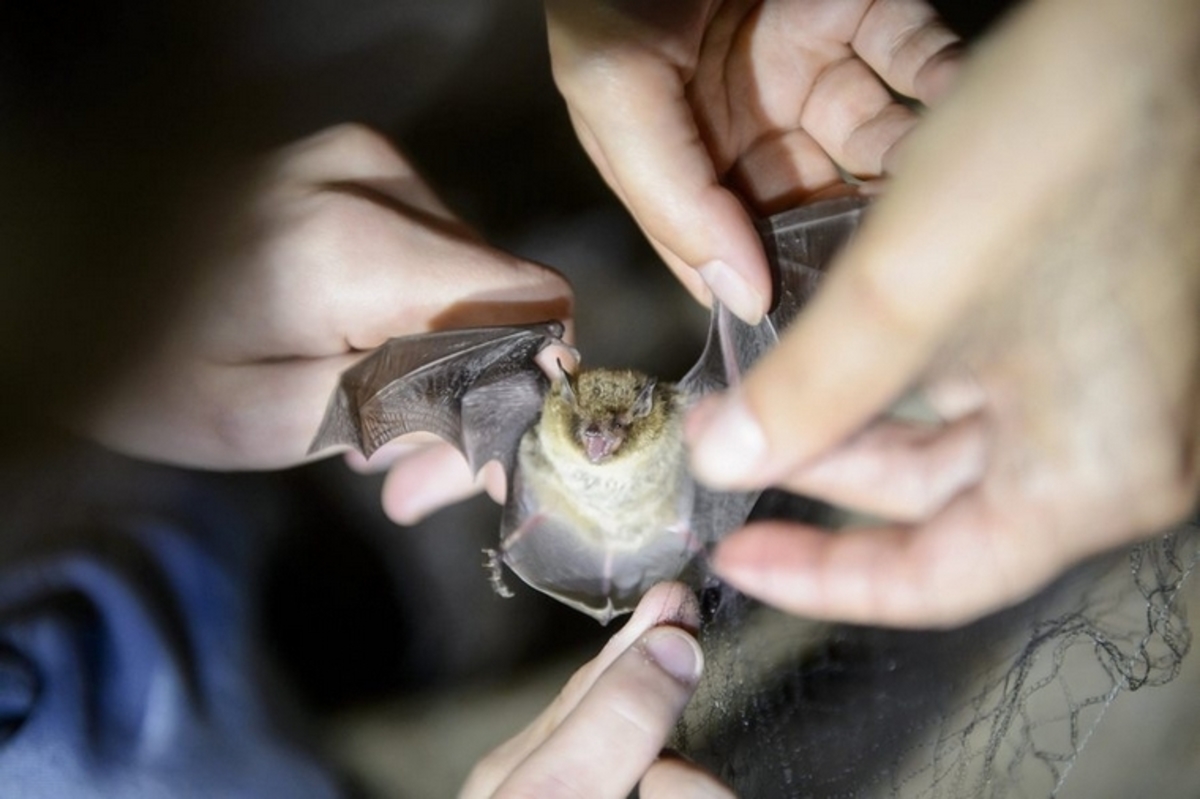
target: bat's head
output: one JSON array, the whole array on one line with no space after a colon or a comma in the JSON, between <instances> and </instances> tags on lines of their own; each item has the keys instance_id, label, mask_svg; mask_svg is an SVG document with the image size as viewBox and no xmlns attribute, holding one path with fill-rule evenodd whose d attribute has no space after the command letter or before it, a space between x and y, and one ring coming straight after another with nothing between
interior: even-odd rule
<instances>
[{"instance_id":1,"label":"bat's head","mask_svg":"<svg viewBox=\"0 0 1200 799\"><path fill-rule=\"evenodd\" d=\"M547 398L543 421L571 440L572 445L592 463L604 463L658 439L667 426L673 402L669 387L658 385L655 379L631 370L591 369L571 376L563 372Z\"/></svg>"}]
</instances>

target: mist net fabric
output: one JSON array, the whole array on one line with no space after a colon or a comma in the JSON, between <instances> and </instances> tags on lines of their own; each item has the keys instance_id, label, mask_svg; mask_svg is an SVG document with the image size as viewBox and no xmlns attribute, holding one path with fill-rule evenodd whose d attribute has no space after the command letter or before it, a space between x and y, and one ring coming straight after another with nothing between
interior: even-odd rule
<instances>
[{"instance_id":1,"label":"mist net fabric","mask_svg":"<svg viewBox=\"0 0 1200 799\"><path fill-rule=\"evenodd\" d=\"M1124 796L1108 773L1137 769L1131 764L1079 760L1118 698L1169 684L1180 672L1191 643L1185 603L1197 595L1192 574L1200 554L1196 527L1190 526L1079 567L1042 594L1016 607L957 630L916 632L821 624L778 613L725 588L709 591L702 640L708 662L705 678L676 734L675 748L722 776L742 797L942 797L949 799L977 797ZM1155 769L1155 796L1195 796L1195 783L1186 783L1188 754ZM1161 727L1172 722L1147 709L1138 723Z\"/></svg>"}]
</instances>

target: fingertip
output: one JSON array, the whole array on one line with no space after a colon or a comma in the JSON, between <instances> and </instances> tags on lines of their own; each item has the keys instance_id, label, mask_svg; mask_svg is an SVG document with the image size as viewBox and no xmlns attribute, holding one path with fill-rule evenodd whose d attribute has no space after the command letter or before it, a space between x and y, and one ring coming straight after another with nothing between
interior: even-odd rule
<instances>
[{"instance_id":1,"label":"fingertip","mask_svg":"<svg viewBox=\"0 0 1200 799\"><path fill-rule=\"evenodd\" d=\"M440 444L420 450L395 462L389 470L381 491L381 503L387 518L402 526L413 525L437 510L466 498L478 492L480 485L470 471L460 453L450 445ZM483 484L489 486L485 477Z\"/></svg>"},{"instance_id":2,"label":"fingertip","mask_svg":"<svg viewBox=\"0 0 1200 799\"><path fill-rule=\"evenodd\" d=\"M741 529L728 536L717 545L710 559L712 571L731 586L748 595L789 612L814 616L822 599L814 573L813 532L795 525L760 523Z\"/></svg>"},{"instance_id":3,"label":"fingertip","mask_svg":"<svg viewBox=\"0 0 1200 799\"><path fill-rule=\"evenodd\" d=\"M639 785L639 796L643 799L659 799L685 796L691 799L735 799L735 794L724 784L696 764L677 756L668 756L664 755L649 768Z\"/></svg>"},{"instance_id":4,"label":"fingertip","mask_svg":"<svg viewBox=\"0 0 1200 799\"><path fill-rule=\"evenodd\" d=\"M955 84L963 62L963 48L961 42L955 40L948 44L928 61L918 72L914 80L915 97L927 106L935 106L946 96Z\"/></svg>"},{"instance_id":5,"label":"fingertip","mask_svg":"<svg viewBox=\"0 0 1200 799\"><path fill-rule=\"evenodd\" d=\"M655 585L642 597L631 619L631 624L644 624L647 628L658 625L673 625L693 632L699 628L699 603L693 590L683 583L677 582L663 582Z\"/></svg>"},{"instance_id":6,"label":"fingertip","mask_svg":"<svg viewBox=\"0 0 1200 799\"><path fill-rule=\"evenodd\" d=\"M778 535L768 528L768 533L764 533L763 527L755 525L742 528L729 534L716 545L710 557L710 566L714 573L732 583L753 583L745 577L753 577L769 569L777 549Z\"/></svg>"},{"instance_id":7,"label":"fingertip","mask_svg":"<svg viewBox=\"0 0 1200 799\"><path fill-rule=\"evenodd\" d=\"M505 505L507 494L507 476L502 466L494 460L484 466L477 477L477 483L481 484L488 495L494 502L500 505Z\"/></svg>"},{"instance_id":8,"label":"fingertip","mask_svg":"<svg viewBox=\"0 0 1200 799\"><path fill-rule=\"evenodd\" d=\"M743 271L739 271L721 259L713 259L696 268L698 273L714 296L718 299L737 316L749 325L758 325L769 308L769 298L758 289Z\"/></svg>"},{"instance_id":9,"label":"fingertip","mask_svg":"<svg viewBox=\"0 0 1200 799\"><path fill-rule=\"evenodd\" d=\"M573 347L563 343L551 343L543 348L535 357L535 362L545 375L552 381L559 379L563 372L573 374L578 370L580 362L580 352Z\"/></svg>"},{"instance_id":10,"label":"fingertip","mask_svg":"<svg viewBox=\"0 0 1200 799\"><path fill-rule=\"evenodd\" d=\"M714 184L703 186L680 197L672 196L672 192L656 192L649 201L644 196L632 195L625 202L667 265L689 292L706 305L714 297L741 319L751 325L758 324L769 309L773 296L773 281L762 243L749 215L739 202L727 189ZM673 210L664 214L663 208L686 202L686 211Z\"/></svg>"},{"instance_id":11,"label":"fingertip","mask_svg":"<svg viewBox=\"0 0 1200 799\"><path fill-rule=\"evenodd\" d=\"M690 445L691 467L698 480L714 488L747 488L763 482L762 468L768 456L768 442L761 423L752 412L741 395L735 391L724 397L703 402L688 420L687 429Z\"/></svg>"},{"instance_id":12,"label":"fingertip","mask_svg":"<svg viewBox=\"0 0 1200 799\"><path fill-rule=\"evenodd\" d=\"M712 294L747 324L757 325L770 308L773 297L773 283L763 244L749 213L741 200L725 187L714 183L699 193L692 216L683 220L674 232L675 251L686 256Z\"/></svg>"},{"instance_id":13,"label":"fingertip","mask_svg":"<svg viewBox=\"0 0 1200 799\"><path fill-rule=\"evenodd\" d=\"M433 510L434 505L423 500L420 492L414 489L402 475L400 470L393 469L386 475L381 491L381 505L385 515L391 522L403 527L415 525Z\"/></svg>"},{"instance_id":14,"label":"fingertip","mask_svg":"<svg viewBox=\"0 0 1200 799\"><path fill-rule=\"evenodd\" d=\"M1019 558L1026 569L1015 577L1012 565L1003 563L1003 553L992 552L985 556L980 547L970 545L971 530L964 526L965 519L944 514L931 525L914 528L899 526L865 527L829 532L791 523L759 522L727 537L715 550L710 560L713 572L739 591L784 611L816 619L914 629L948 628L962 624L1023 598L1040 583L1038 566Z\"/></svg>"},{"instance_id":15,"label":"fingertip","mask_svg":"<svg viewBox=\"0 0 1200 799\"><path fill-rule=\"evenodd\" d=\"M700 619L699 603L693 590L685 584L678 582L662 582L651 587L641 599L637 606L621 628L608 642L595 661L602 669L632 646L648 631L658 626L673 626L692 633L699 629Z\"/></svg>"},{"instance_id":16,"label":"fingertip","mask_svg":"<svg viewBox=\"0 0 1200 799\"><path fill-rule=\"evenodd\" d=\"M358 474L370 474L373 470L371 465L366 457L356 450L350 450L343 453L343 459L346 467Z\"/></svg>"}]
</instances>

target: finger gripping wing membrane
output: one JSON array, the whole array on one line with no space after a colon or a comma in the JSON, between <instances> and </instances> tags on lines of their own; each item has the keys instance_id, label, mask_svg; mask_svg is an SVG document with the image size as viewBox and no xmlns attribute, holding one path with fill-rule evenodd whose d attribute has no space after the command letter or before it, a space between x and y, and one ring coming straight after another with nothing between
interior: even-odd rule
<instances>
[{"instance_id":1,"label":"finger gripping wing membrane","mask_svg":"<svg viewBox=\"0 0 1200 799\"><path fill-rule=\"evenodd\" d=\"M752 365L778 342L780 333L789 326L812 296L830 263L856 230L869 200L858 194L835 197L798 207L760 221L757 226L772 270L775 298L771 311L757 326L744 323L718 302L714 301L706 345L697 363L678 384L690 402L707 393L735 388ZM698 539L706 544L716 541L745 522L758 497L758 492L716 492L702 486L697 489L692 527Z\"/></svg>"},{"instance_id":2,"label":"finger gripping wing membrane","mask_svg":"<svg viewBox=\"0 0 1200 799\"><path fill-rule=\"evenodd\" d=\"M772 272L774 287L774 302L768 317L778 331L788 327L815 292L828 267L856 230L869 203L867 198L857 193L818 201L791 209L760 221L758 227Z\"/></svg>"},{"instance_id":3,"label":"finger gripping wing membrane","mask_svg":"<svg viewBox=\"0 0 1200 799\"><path fill-rule=\"evenodd\" d=\"M763 354L777 343L780 332L789 326L815 292L827 267L857 228L869 200L858 193L818 201L792 209L760 221L757 225L772 273L774 291L771 311L758 326L745 324L718 302L714 302L705 348L697 363L680 382L681 391L693 398L714 391L735 387L743 375Z\"/></svg>"},{"instance_id":4,"label":"finger gripping wing membrane","mask_svg":"<svg viewBox=\"0 0 1200 799\"><path fill-rule=\"evenodd\" d=\"M549 382L534 358L547 345L561 341L563 324L553 321L521 326L479 328L445 331L392 339L342 374L309 453L337 445L349 445L368 456L388 441L410 432L429 431L455 445L466 457L474 472L494 458L510 469L519 438L537 418Z\"/></svg>"}]
</instances>

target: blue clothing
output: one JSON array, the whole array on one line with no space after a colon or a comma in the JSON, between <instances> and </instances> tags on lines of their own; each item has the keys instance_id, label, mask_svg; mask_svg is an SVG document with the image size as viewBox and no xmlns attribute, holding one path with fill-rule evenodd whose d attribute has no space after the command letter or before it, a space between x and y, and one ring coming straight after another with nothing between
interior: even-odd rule
<instances>
[{"instance_id":1,"label":"blue clothing","mask_svg":"<svg viewBox=\"0 0 1200 799\"><path fill-rule=\"evenodd\" d=\"M71 508L63 507L62 494L33 491L14 500L27 506L49 500L49 526L21 531L25 546L8 545L0 569L0 797L20 797L285 797L321 799L343 795L334 776L282 726L291 713L258 648L254 609L255 544L263 538L204 480L168 469L169 476L124 462L136 487L127 495L107 484L100 492L77 492ZM114 467L105 456L80 471ZM157 503L137 501L151 491L159 493ZM174 503L174 513L157 510Z\"/></svg>"}]
</instances>

